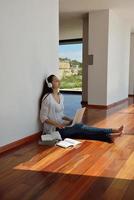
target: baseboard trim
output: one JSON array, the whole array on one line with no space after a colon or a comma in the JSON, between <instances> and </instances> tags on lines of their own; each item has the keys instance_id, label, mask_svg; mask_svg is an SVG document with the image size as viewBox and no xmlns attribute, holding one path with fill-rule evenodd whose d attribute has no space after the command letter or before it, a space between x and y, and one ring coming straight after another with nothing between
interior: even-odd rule
<instances>
[{"instance_id":1,"label":"baseboard trim","mask_svg":"<svg viewBox=\"0 0 134 200\"><path fill-rule=\"evenodd\" d=\"M40 138L40 136L41 132L36 132L38 133L35 133L29 136L23 138L14 142L8 144L1 147L0 148L0 154L1 154L16 148L27 143L29 143L35 141Z\"/></svg>"},{"instance_id":2,"label":"baseboard trim","mask_svg":"<svg viewBox=\"0 0 134 200\"><path fill-rule=\"evenodd\" d=\"M109 105L97 105L89 104L85 101L81 101L81 104L87 107L87 108L100 109L106 109L106 110L119 105L124 103L128 101L128 98L127 98L125 99L124 99Z\"/></svg>"}]
</instances>

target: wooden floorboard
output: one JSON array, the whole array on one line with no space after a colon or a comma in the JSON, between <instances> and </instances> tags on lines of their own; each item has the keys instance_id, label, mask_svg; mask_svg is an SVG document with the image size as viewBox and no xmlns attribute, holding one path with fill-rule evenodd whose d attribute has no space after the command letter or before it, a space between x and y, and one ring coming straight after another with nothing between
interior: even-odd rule
<instances>
[{"instance_id":1,"label":"wooden floorboard","mask_svg":"<svg viewBox=\"0 0 134 200\"><path fill-rule=\"evenodd\" d=\"M66 200L79 200L77 199L86 200L96 200L100 199L109 200L134 200L134 106L132 103L133 98L129 98L129 102L107 110L87 109L84 116L83 121L86 124L99 127L112 127L116 128L122 124L125 126L125 135L117 139L115 143L109 143L101 141L85 140L80 140L83 142L74 148L65 149L58 147L39 146L37 142L30 143L6 153L3 153L0 157L0 199L3 200Z\"/></svg>"}]
</instances>

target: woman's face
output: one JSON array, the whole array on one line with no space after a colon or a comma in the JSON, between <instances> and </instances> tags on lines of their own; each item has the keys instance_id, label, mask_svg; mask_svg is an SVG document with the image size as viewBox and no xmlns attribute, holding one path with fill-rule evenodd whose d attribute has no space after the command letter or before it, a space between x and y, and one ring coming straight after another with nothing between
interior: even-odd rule
<instances>
[{"instance_id":1,"label":"woman's face","mask_svg":"<svg viewBox=\"0 0 134 200\"><path fill-rule=\"evenodd\" d=\"M60 88L60 81L58 77L54 76L52 82L52 87L55 89Z\"/></svg>"}]
</instances>

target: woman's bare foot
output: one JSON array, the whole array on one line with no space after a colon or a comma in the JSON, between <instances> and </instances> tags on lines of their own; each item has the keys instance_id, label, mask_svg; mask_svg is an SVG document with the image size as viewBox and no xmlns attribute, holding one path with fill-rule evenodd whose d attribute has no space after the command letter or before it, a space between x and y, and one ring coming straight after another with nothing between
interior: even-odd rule
<instances>
[{"instance_id":1,"label":"woman's bare foot","mask_svg":"<svg viewBox=\"0 0 134 200\"><path fill-rule=\"evenodd\" d=\"M121 126L117 129L113 129L112 131L112 135L116 135L114 134L121 136L123 132L124 126L123 125Z\"/></svg>"},{"instance_id":2,"label":"woman's bare foot","mask_svg":"<svg viewBox=\"0 0 134 200\"><path fill-rule=\"evenodd\" d=\"M116 138L120 137L123 133L124 126L122 125L121 127L117 129L113 129L112 133L110 135L111 138L113 142L114 142Z\"/></svg>"}]
</instances>

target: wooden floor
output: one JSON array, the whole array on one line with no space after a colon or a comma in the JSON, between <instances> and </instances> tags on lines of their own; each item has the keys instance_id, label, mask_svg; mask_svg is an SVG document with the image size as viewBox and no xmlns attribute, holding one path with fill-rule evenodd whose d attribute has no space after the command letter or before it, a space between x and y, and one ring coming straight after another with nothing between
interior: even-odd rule
<instances>
[{"instance_id":1,"label":"wooden floor","mask_svg":"<svg viewBox=\"0 0 134 200\"><path fill-rule=\"evenodd\" d=\"M100 199L115 200L134 200L134 109L133 100L131 97L129 101L121 105L106 111L93 109L87 109L84 117L83 122L89 125L100 127L112 127L116 128L122 124L125 126L125 135L117 140L114 144L99 141L81 140L82 144L74 148L65 149L54 146L55 147L40 146L35 142L25 145L8 153L5 153L0 156L0 199L3 200L64 200L76 200L80 199L85 200L96 200Z\"/></svg>"}]
</instances>

